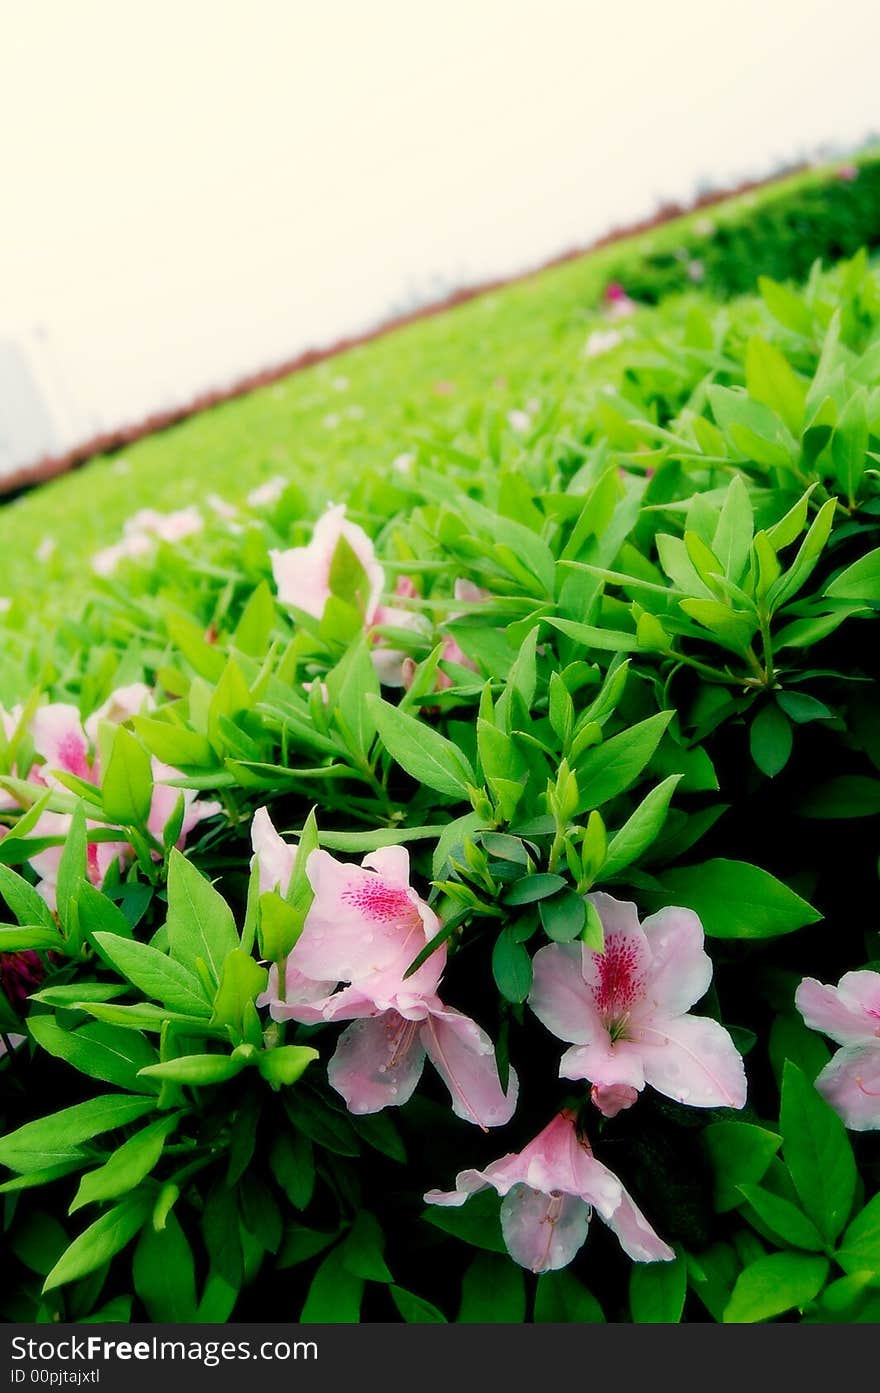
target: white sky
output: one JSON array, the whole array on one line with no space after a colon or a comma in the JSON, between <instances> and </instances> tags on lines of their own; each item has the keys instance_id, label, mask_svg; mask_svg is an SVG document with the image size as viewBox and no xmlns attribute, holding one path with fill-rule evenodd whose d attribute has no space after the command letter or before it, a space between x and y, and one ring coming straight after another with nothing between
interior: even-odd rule
<instances>
[{"instance_id":1,"label":"white sky","mask_svg":"<svg viewBox=\"0 0 880 1393\"><path fill-rule=\"evenodd\" d=\"M880 126L877 68L880 10L876 0L544 0L78 0L0 0L0 330L46 328L76 434L130 419L378 319L414 288L426 292L434 275L455 282L518 269L652 209L663 196L689 198L699 178L724 183L830 142L845 146Z\"/></svg>"}]
</instances>

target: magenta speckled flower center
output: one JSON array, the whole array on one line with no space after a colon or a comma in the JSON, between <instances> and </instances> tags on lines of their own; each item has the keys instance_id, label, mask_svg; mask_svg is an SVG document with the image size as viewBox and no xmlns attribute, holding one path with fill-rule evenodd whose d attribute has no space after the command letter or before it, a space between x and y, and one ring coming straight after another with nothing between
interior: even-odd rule
<instances>
[{"instance_id":1,"label":"magenta speckled flower center","mask_svg":"<svg viewBox=\"0 0 880 1393\"><path fill-rule=\"evenodd\" d=\"M624 935L612 934L606 938L604 953L593 954L597 977L592 988L595 1004L607 1027L616 1032L622 1029L629 1012L643 994L643 981L641 973L638 946L634 940Z\"/></svg>"},{"instance_id":2,"label":"magenta speckled flower center","mask_svg":"<svg viewBox=\"0 0 880 1393\"><path fill-rule=\"evenodd\" d=\"M342 892L342 900L358 909L366 919L379 923L397 923L418 917L418 912L405 888L389 885L377 876L348 886Z\"/></svg>"}]
</instances>

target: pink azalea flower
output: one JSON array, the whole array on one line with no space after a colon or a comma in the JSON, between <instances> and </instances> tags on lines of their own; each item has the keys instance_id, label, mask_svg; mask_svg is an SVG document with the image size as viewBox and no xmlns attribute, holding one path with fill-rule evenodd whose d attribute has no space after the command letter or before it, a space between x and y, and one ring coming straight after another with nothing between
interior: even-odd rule
<instances>
[{"instance_id":1,"label":"pink azalea flower","mask_svg":"<svg viewBox=\"0 0 880 1393\"><path fill-rule=\"evenodd\" d=\"M363 567L367 579L368 593L364 598L366 625L372 624L384 585L384 570L376 558L373 543L362 528L346 519L344 505L329 508L315 525L312 540L307 546L269 553L281 603L301 610L317 619L322 617L331 592L329 582L332 563L340 538L344 537Z\"/></svg>"},{"instance_id":2,"label":"pink azalea flower","mask_svg":"<svg viewBox=\"0 0 880 1393\"><path fill-rule=\"evenodd\" d=\"M151 805L147 820L147 829L159 842L163 842L165 830L174 814L181 794L184 800L184 809L181 829L176 843L177 849L182 850L190 833L203 821L224 811L220 802L199 798L197 791L192 789L182 789L172 786L173 781L184 777L181 771L160 761L154 755L151 759L153 783Z\"/></svg>"},{"instance_id":3,"label":"pink azalea flower","mask_svg":"<svg viewBox=\"0 0 880 1393\"><path fill-rule=\"evenodd\" d=\"M96 774L91 757L90 744L76 707L67 703L51 703L37 708L31 720L30 731L35 751L45 762L39 773L39 781L57 785L51 771L61 771L72 774L88 782L95 782Z\"/></svg>"},{"instance_id":4,"label":"pink azalea flower","mask_svg":"<svg viewBox=\"0 0 880 1393\"><path fill-rule=\"evenodd\" d=\"M111 545L94 554L91 561L92 568L98 576L105 577L112 575L123 560L136 558L150 552L152 544L145 534L136 534L124 538L119 542Z\"/></svg>"},{"instance_id":5,"label":"pink azalea flower","mask_svg":"<svg viewBox=\"0 0 880 1393\"><path fill-rule=\"evenodd\" d=\"M189 507L166 514L150 508L140 510L125 522L123 529L125 536L137 536L152 535L163 541L175 543L201 530L204 525L202 516L195 506Z\"/></svg>"},{"instance_id":6,"label":"pink azalea flower","mask_svg":"<svg viewBox=\"0 0 880 1393\"><path fill-rule=\"evenodd\" d=\"M618 347L623 340L623 335L619 329L596 329L589 335L584 348L584 357L591 359L603 355Z\"/></svg>"},{"instance_id":7,"label":"pink azalea flower","mask_svg":"<svg viewBox=\"0 0 880 1393\"><path fill-rule=\"evenodd\" d=\"M287 485L287 481L284 477L276 476L255 488L247 495L246 502L251 508L258 508L270 506L279 500Z\"/></svg>"},{"instance_id":8,"label":"pink azalea flower","mask_svg":"<svg viewBox=\"0 0 880 1393\"><path fill-rule=\"evenodd\" d=\"M345 518L345 508L341 505L327 510L315 525L312 540L308 545L284 551L271 551L270 556L280 602L321 620L330 594L330 571L340 538L344 538L360 561L367 579L368 593L364 598L364 626L370 632L380 625L401 629L422 631L425 627L422 617L413 611L380 604L385 582L385 572L376 557L372 541L362 529ZM371 656L378 677L385 686L404 686L404 654L373 635L375 646ZM403 596L408 595L407 578L402 578L404 588L395 592Z\"/></svg>"},{"instance_id":9,"label":"pink azalea flower","mask_svg":"<svg viewBox=\"0 0 880 1393\"><path fill-rule=\"evenodd\" d=\"M674 1259L674 1251L658 1237L619 1180L608 1168L594 1158L587 1139L577 1131L574 1113L563 1110L521 1153L510 1153L482 1170L470 1169L459 1172L453 1192L430 1191L424 1197L427 1203L460 1206L474 1193L491 1186L502 1196L501 1219L503 1236L510 1256L522 1266L536 1273L567 1267L585 1241L593 1208L617 1236L624 1251L633 1261L647 1262Z\"/></svg>"},{"instance_id":10,"label":"pink azalea flower","mask_svg":"<svg viewBox=\"0 0 880 1393\"><path fill-rule=\"evenodd\" d=\"M850 1129L860 1131L880 1129L880 973L868 970L847 972L835 988L808 977L802 981L795 995L795 1004L809 1027L825 1034L842 1046L820 1073L816 1081L817 1088Z\"/></svg>"},{"instance_id":11,"label":"pink azalea flower","mask_svg":"<svg viewBox=\"0 0 880 1393\"><path fill-rule=\"evenodd\" d=\"M412 1096L429 1057L451 1092L453 1110L462 1118L485 1127L505 1124L515 1111L517 1085L512 1071L506 1095L501 1087L491 1040L475 1022L443 1004L436 992L447 960L445 945L439 946L410 978L404 975L417 954L439 932L440 920L409 884L409 854L399 846L366 855L360 867L341 863L324 851L313 851L305 868L315 895L301 935L287 960L284 1000L278 997L278 974L275 970L266 993L272 1017L306 1022L348 1020L354 1022L343 1032L328 1068L328 1079L354 1113L366 1113L405 1103Z\"/></svg>"},{"instance_id":12,"label":"pink azalea flower","mask_svg":"<svg viewBox=\"0 0 880 1393\"><path fill-rule=\"evenodd\" d=\"M131 855L131 848L128 843L121 841L87 841L87 874L90 881L96 888L101 888L108 873L114 863L126 864ZM57 908L56 895L58 874L64 849L63 843L47 848L30 858L30 864L41 879L35 888L52 910ZM71 826L71 816L46 811L41 815L32 832L33 837L55 837L66 838ZM87 830L103 829L104 825L90 820L87 824Z\"/></svg>"},{"instance_id":13,"label":"pink azalea flower","mask_svg":"<svg viewBox=\"0 0 880 1393\"><path fill-rule=\"evenodd\" d=\"M618 282L610 282L606 287L603 298L607 317L614 320L627 317L634 313L637 306L627 293L624 287Z\"/></svg>"},{"instance_id":14,"label":"pink azalea flower","mask_svg":"<svg viewBox=\"0 0 880 1393\"><path fill-rule=\"evenodd\" d=\"M259 867L259 889L261 894L277 890L283 896L287 894L296 859L297 848L284 842L277 832L265 807L261 807L255 811L252 821L251 835L253 852L252 865L256 862ZM335 986L335 982L330 985L330 991Z\"/></svg>"},{"instance_id":15,"label":"pink azalea flower","mask_svg":"<svg viewBox=\"0 0 880 1393\"><path fill-rule=\"evenodd\" d=\"M104 721L121 725L144 710L151 710L155 704L151 689L145 683L134 683L127 686L115 689L101 706L89 716L84 725L85 733L93 744L97 739L99 722Z\"/></svg>"},{"instance_id":16,"label":"pink azalea flower","mask_svg":"<svg viewBox=\"0 0 880 1393\"><path fill-rule=\"evenodd\" d=\"M573 1043L560 1062L560 1077L588 1080L600 1087L594 1097L601 1109L606 1095L615 1113L628 1094L607 1095L603 1090L625 1088L639 1091L647 1084L676 1101L700 1107L717 1106L743 1107L747 1093L743 1063L727 1031L714 1020L689 1014L689 1008L705 994L712 977L712 964L704 949L702 924L692 910L668 907L639 924L636 906L604 894L589 896L603 920L605 951L597 954L582 943L548 945L534 956L534 985L528 1001L540 1020L559 1038Z\"/></svg>"}]
</instances>

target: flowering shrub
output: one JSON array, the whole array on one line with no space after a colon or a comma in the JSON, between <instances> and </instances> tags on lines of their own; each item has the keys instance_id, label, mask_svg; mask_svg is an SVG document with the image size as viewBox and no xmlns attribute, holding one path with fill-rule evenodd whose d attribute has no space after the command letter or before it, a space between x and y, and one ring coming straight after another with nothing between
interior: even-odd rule
<instances>
[{"instance_id":1,"label":"flowering shrub","mask_svg":"<svg viewBox=\"0 0 880 1393\"><path fill-rule=\"evenodd\" d=\"M529 410L529 421L471 420L452 439L414 439L404 468L365 475L350 499L305 518L295 487L172 519L142 514L96 573L85 614L41 643L10 625L0 725L2 1030L0 1161L11 1269L3 1313L14 1319L595 1320L870 1320L880 1314L876 1130L880 1025L874 824L880 806L876 725L880 287L862 256L796 291L767 281L761 299L714 312L692 299L677 320L628 332L626 370L587 401Z\"/></svg>"}]
</instances>

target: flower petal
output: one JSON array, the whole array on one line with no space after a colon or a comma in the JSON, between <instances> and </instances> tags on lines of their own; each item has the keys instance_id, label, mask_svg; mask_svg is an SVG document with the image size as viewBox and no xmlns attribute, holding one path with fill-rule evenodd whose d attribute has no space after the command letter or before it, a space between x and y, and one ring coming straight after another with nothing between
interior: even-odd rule
<instances>
[{"instance_id":1,"label":"flower petal","mask_svg":"<svg viewBox=\"0 0 880 1393\"><path fill-rule=\"evenodd\" d=\"M499 1126L509 1121L515 1110L518 1087L516 1074L511 1069L506 1095L502 1090L492 1043L487 1034L471 1019L438 1003L422 1026L420 1034L426 1052L450 1090L453 1110L457 1116L483 1127Z\"/></svg>"},{"instance_id":2,"label":"flower petal","mask_svg":"<svg viewBox=\"0 0 880 1393\"><path fill-rule=\"evenodd\" d=\"M53 703L37 708L31 720L30 731L35 750L45 761L48 770L61 770L91 782L92 770L89 758L89 744L82 726L78 710L75 706L64 703Z\"/></svg>"},{"instance_id":3,"label":"flower petal","mask_svg":"<svg viewBox=\"0 0 880 1393\"><path fill-rule=\"evenodd\" d=\"M880 1040L860 1045L848 1045L838 1051L815 1080L817 1089L838 1114L849 1129L860 1131L880 1129Z\"/></svg>"},{"instance_id":4,"label":"flower petal","mask_svg":"<svg viewBox=\"0 0 880 1393\"><path fill-rule=\"evenodd\" d=\"M318 849L309 856L306 871L315 896L306 918L304 930L293 951L294 964L309 977L365 983L385 976L398 980L439 925L437 918L410 888L371 869L338 862L328 853ZM445 962L445 952L439 950L420 971L420 983L428 990L434 990ZM415 976L407 982L408 991L418 991Z\"/></svg>"},{"instance_id":5,"label":"flower petal","mask_svg":"<svg viewBox=\"0 0 880 1393\"><path fill-rule=\"evenodd\" d=\"M511 1189L501 1203L501 1225L505 1243L511 1257L522 1266L536 1273L559 1269L568 1265L582 1246L587 1236L591 1212L589 1206L576 1196L561 1193L549 1194L520 1183Z\"/></svg>"},{"instance_id":6,"label":"flower petal","mask_svg":"<svg viewBox=\"0 0 880 1393\"><path fill-rule=\"evenodd\" d=\"M646 990L649 1000L666 1015L675 1016L688 1011L707 991L712 979L712 963L704 947L704 930L698 916L688 908L668 907L646 919L642 926L651 950L651 968Z\"/></svg>"},{"instance_id":7,"label":"flower petal","mask_svg":"<svg viewBox=\"0 0 880 1393\"><path fill-rule=\"evenodd\" d=\"M261 894L278 889L283 897L288 890L296 859L297 848L284 842L276 830L266 807L260 807L255 812L252 819L251 836L254 858L259 867L259 889Z\"/></svg>"},{"instance_id":8,"label":"flower petal","mask_svg":"<svg viewBox=\"0 0 880 1393\"><path fill-rule=\"evenodd\" d=\"M396 1012L390 1011L368 1018L355 1020L343 1033L328 1067L328 1081L344 1098L349 1111L358 1114L377 1112L388 1106L401 1106L412 1096L423 1070L425 1053L419 1037L418 1023L403 1020Z\"/></svg>"},{"instance_id":9,"label":"flower petal","mask_svg":"<svg viewBox=\"0 0 880 1393\"><path fill-rule=\"evenodd\" d=\"M281 1021L291 1019L307 1024L322 1023L326 1018L326 1010L333 998L336 982L315 980L307 977L296 969L288 958L285 971L285 992L283 1000L279 994L278 964L271 964L266 990L256 999L257 1007L268 1006L272 1020Z\"/></svg>"},{"instance_id":10,"label":"flower petal","mask_svg":"<svg viewBox=\"0 0 880 1393\"><path fill-rule=\"evenodd\" d=\"M581 1044L608 1040L608 1034L597 1009L593 993L583 976L583 946L578 943L550 945L540 949L533 959L533 983L529 999L531 1009L551 1032L564 1041Z\"/></svg>"},{"instance_id":11,"label":"flower petal","mask_svg":"<svg viewBox=\"0 0 880 1393\"><path fill-rule=\"evenodd\" d=\"M746 1101L746 1081L743 1063L728 1032L717 1022L708 1018L686 1015L675 1018L654 1017L649 1025L639 1026L637 1043L641 1053L646 1082L666 1096L692 1106L727 1106L740 1109Z\"/></svg>"},{"instance_id":12,"label":"flower petal","mask_svg":"<svg viewBox=\"0 0 880 1393\"><path fill-rule=\"evenodd\" d=\"M585 1045L572 1047L564 1053L560 1062L559 1077L576 1080L584 1079L610 1088L621 1086L640 1090L644 1087L645 1079L642 1057L642 1047L622 1038L612 1043L607 1035L604 1039Z\"/></svg>"},{"instance_id":13,"label":"flower petal","mask_svg":"<svg viewBox=\"0 0 880 1393\"><path fill-rule=\"evenodd\" d=\"M594 1206L600 1217L615 1233L625 1253L634 1261L672 1260L675 1256L674 1250L658 1236L617 1177L595 1157L589 1156L583 1169L589 1172L589 1182L584 1186L583 1198ZM616 1186L616 1197L612 1189Z\"/></svg>"},{"instance_id":14,"label":"flower petal","mask_svg":"<svg viewBox=\"0 0 880 1393\"><path fill-rule=\"evenodd\" d=\"M798 987L795 996L795 1005L809 1027L825 1034L841 1045L866 1041L877 1037L880 1032L880 974L868 971L846 973L837 987L823 984L812 978L805 978Z\"/></svg>"}]
</instances>

